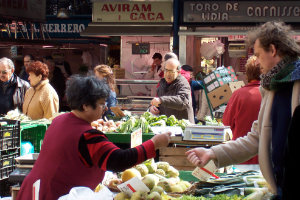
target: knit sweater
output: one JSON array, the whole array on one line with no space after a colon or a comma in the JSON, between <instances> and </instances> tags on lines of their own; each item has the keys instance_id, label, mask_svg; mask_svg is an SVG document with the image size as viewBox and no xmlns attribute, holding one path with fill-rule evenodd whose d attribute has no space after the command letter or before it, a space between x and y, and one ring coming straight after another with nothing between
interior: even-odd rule
<instances>
[{"instance_id":1,"label":"knit sweater","mask_svg":"<svg viewBox=\"0 0 300 200\"><path fill-rule=\"evenodd\" d=\"M42 81L35 87L30 87L27 91L25 95L23 106L23 113L30 117L30 118L34 120L39 119L46 118L48 119L52 117L54 113L58 112L59 106L59 101L58 96L56 92L53 87L49 84L49 80L47 79Z\"/></svg>"}]
</instances>

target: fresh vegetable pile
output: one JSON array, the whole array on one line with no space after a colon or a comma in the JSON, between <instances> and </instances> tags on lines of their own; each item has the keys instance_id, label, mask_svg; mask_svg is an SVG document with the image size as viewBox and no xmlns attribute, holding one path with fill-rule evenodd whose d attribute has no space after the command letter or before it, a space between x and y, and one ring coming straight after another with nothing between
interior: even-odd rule
<instances>
[{"instance_id":1,"label":"fresh vegetable pile","mask_svg":"<svg viewBox=\"0 0 300 200\"><path fill-rule=\"evenodd\" d=\"M210 179L205 182L200 181L194 185L196 186L193 191L189 191L191 195L200 197L211 198L217 195L224 194L222 195L232 196L236 195L241 196L245 196L244 200L245 199L250 200L258 200L262 199L266 195L268 195L267 183L266 182L262 175L255 171L250 171L246 172L233 174L228 174L220 177L220 179Z\"/></svg>"},{"instance_id":2,"label":"fresh vegetable pile","mask_svg":"<svg viewBox=\"0 0 300 200\"><path fill-rule=\"evenodd\" d=\"M122 133L132 132L138 128L142 128L142 133L147 133L151 132L151 127L155 126L159 126L163 127L168 126L178 126L182 128L184 130L187 125L191 124L189 121L184 119L180 120L176 119L177 118L173 115L172 114L169 118L165 115L156 116L152 114L149 112L145 112L144 114L139 117L137 116L133 116L129 117L129 119L121 124L116 130L117 132Z\"/></svg>"},{"instance_id":3,"label":"fresh vegetable pile","mask_svg":"<svg viewBox=\"0 0 300 200\"><path fill-rule=\"evenodd\" d=\"M119 192L114 198L114 200L160 200L164 199L163 196L167 199L172 199L166 194L174 192L181 193L188 190L191 185L188 181L184 181L179 178L179 171L172 166L170 166L168 162L154 162L154 159L150 159L141 164L137 165L133 168L128 169L121 173L121 179L113 179L109 181L108 185L109 189L116 191L118 190L117 186L122 183L126 182L132 178L137 177L149 188L150 192L145 192L137 191L133 193L131 197L127 196L124 192ZM95 191L99 191L100 187L98 185Z\"/></svg>"}]
</instances>

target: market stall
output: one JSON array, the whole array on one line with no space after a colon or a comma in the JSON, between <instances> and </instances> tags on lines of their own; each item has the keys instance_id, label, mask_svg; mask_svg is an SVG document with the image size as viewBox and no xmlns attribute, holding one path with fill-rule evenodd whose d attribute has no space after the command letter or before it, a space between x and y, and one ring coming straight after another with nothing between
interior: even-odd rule
<instances>
[{"instance_id":1,"label":"market stall","mask_svg":"<svg viewBox=\"0 0 300 200\"><path fill-rule=\"evenodd\" d=\"M188 200L217 198L236 199L241 199L249 195L248 199L260 199L271 196L266 187L266 182L262 177L258 166L243 166L243 172L240 171L241 166L234 166L222 171L218 171L212 170L208 178L203 179L201 173L193 171L196 168L190 164L185 157L185 152L191 148L200 146L207 147L223 143L230 138L222 124L214 120L208 118L205 125L197 125L188 123L186 120L178 120L173 116L169 117L165 116L154 116L147 112L140 115L133 115L107 121L100 119L92 123L93 128L102 129L106 126L113 129L105 132L108 138L115 143L126 144L132 144L132 140L138 141L137 137L133 140L132 135L139 129L142 137L140 142L152 138L156 131L169 130L178 131L177 126L182 130L181 136L178 132L172 137L169 147L159 149L159 161L149 160L119 174L110 175L93 191L89 189L91 197L102 197L108 194L115 196L114 199L140 199L140 197L154 199L175 199ZM44 135L45 131L51 122L41 121L32 121L24 120L20 122L21 132L19 142L30 141L34 148L34 154L29 154L19 157L16 154L14 163L18 167L10 175L10 180L21 183L29 172L38 156ZM208 129L214 127L213 131L221 131L219 135L223 137L217 137L207 133ZM19 187L14 186L12 196L16 197ZM128 184L132 184L134 192L128 192ZM135 188L136 184L145 186L142 190L140 187ZM79 197L82 191L78 191ZM74 191L79 188L73 188ZM206 173L205 169L202 173Z\"/></svg>"}]
</instances>

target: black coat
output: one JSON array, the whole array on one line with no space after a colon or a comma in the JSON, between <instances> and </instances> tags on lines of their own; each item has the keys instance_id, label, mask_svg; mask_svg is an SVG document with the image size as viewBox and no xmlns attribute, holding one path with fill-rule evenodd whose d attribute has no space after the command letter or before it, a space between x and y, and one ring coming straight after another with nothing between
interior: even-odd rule
<instances>
[{"instance_id":1,"label":"black coat","mask_svg":"<svg viewBox=\"0 0 300 200\"><path fill-rule=\"evenodd\" d=\"M194 116L192 104L191 91L190 85L187 80L183 76L179 75L171 84L168 84L164 78L160 80L159 85L157 89L157 94L159 98L160 98L162 103L161 103L159 108L160 110L160 114L163 115L163 114L169 117L169 116L173 115L178 119L186 119L190 121L192 123L194 123Z\"/></svg>"},{"instance_id":2,"label":"black coat","mask_svg":"<svg viewBox=\"0 0 300 200\"><path fill-rule=\"evenodd\" d=\"M285 153L284 180L284 186L282 189L282 199L292 199L296 198L297 195L299 195L298 190L298 184L294 182L300 179L299 166L299 161L298 163L299 156L299 152L300 130L300 105L298 105L295 110L293 114L293 115L289 129L286 146L285 149Z\"/></svg>"}]
</instances>

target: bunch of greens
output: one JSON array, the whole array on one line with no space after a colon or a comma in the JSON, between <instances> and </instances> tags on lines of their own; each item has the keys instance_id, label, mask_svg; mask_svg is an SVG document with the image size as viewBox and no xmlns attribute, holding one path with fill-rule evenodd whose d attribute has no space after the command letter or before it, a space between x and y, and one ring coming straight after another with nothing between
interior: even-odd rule
<instances>
[{"instance_id":1,"label":"bunch of greens","mask_svg":"<svg viewBox=\"0 0 300 200\"><path fill-rule=\"evenodd\" d=\"M186 126L192 124L187 120L179 120L173 115L172 114L169 118L165 115L156 116L152 114L149 112L145 112L144 114L139 117L135 117L131 116L130 118L126 118L128 119L118 127L117 131L121 133L133 132L135 130L139 128L142 128L142 132L144 133L148 133L152 130L150 128L154 126L159 126L163 127L168 126L179 126L184 130Z\"/></svg>"}]
</instances>

